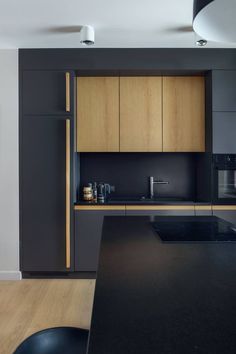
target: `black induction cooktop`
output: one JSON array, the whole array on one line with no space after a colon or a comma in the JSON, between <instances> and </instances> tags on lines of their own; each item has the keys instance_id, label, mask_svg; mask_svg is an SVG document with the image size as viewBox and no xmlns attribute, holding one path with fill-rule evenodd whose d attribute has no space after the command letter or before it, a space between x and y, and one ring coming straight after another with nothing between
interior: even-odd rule
<instances>
[{"instance_id":1,"label":"black induction cooktop","mask_svg":"<svg viewBox=\"0 0 236 354\"><path fill-rule=\"evenodd\" d=\"M236 242L236 226L220 218L213 216L163 216L157 217L155 222L151 222L152 226L162 242Z\"/></svg>"}]
</instances>

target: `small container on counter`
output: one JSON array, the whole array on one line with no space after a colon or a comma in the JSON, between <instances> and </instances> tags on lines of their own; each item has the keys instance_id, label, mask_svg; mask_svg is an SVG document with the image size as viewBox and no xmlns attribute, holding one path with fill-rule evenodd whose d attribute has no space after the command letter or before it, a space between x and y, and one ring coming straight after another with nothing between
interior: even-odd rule
<instances>
[{"instance_id":1,"label":"small container on counter","mask_svg":"<svg viewBox=\"0 0 236 354\"><path fill-rule=\"evenodd\" d=\"M95 181L93 184L93 200L96 204L97 202L97 184Z\"/></svg>"},{"instance_id":2,"label":"small container on counter","mask_svg":"<svg viewBox=\"0 0 236 354\"><path fill-rule=\"evenodd\" d=\"M83 187L83 197L84 201L93 201L93 194L92 185L88 184L90 185Z\"/></svg>"}]
</instances>

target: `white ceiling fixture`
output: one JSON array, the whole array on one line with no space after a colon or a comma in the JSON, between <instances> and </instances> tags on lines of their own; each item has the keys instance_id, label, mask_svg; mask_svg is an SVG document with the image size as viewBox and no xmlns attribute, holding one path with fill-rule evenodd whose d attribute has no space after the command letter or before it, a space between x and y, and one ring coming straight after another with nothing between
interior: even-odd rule
<instances>
[{"instance_id":1,"label":"white ceiling fixture","mask_svg":"<svg viewBox=\"0 0 236 354\"><path fill-rule=\"evenodd\" d=\"M226 43L236 43L236 21L235 17L236 11L236 0L194 0L193 21L193 28L196 33L203 38L209 41L219 42Z\"/></svg>"},{"instance_id":2,"label":"white ceiling fixture","mask_svg":"<svg viewBox=\"0 0 236 354\"><path fill-rule=\"evenodd\" d=\"M86 25L84 27L83 25L80 31L80 37L81 35L80 42L81 44L88 46L93 45L95 41L95 37L94 28L92 26Z\"/></svg>"},{"instance_id":3,"label":"white ceiling fixture","mask_svg":"<svg viewBox=\"0 0 236 354\"><path fill-rule=\"evenodd\" d=\"M84 44L80 43L81 25L91 25L95 30L95 42L92 48L195 48L195 34L192 26L193 0L121 0L117 1L105 0L40 0L36 1L30 0L0 0L1 4L0 19L0 48L82 48ZM236 44L220 43L208 41L207 48L217 47L224 48L236 48ZM231 0L221 0L226 3ZM84 47L85 51L90 48Z\"/></svg>"}]
</instances>

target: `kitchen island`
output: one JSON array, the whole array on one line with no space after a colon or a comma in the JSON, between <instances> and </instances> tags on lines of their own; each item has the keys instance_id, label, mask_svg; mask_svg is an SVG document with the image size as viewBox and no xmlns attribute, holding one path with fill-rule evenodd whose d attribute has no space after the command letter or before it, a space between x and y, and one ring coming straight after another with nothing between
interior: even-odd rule
<instances>
[{"instance_id":1,"label":"kitchen island","mask_svg":"<svg viewBox=\"0 0 236 354\"><path fill-rule=\"evenodd\" d=\"M189 354L193 353L212 354L224 353L231 354L236 353L236 283L235 279L236 269L236 242L162 242L160 238L151 225L148 217L116 217L105 217L103 231L93 311L88 354L142 354L150 353L171 354ZM155 221L158 222L158 216Z\"/></svg>"}]
</instances>

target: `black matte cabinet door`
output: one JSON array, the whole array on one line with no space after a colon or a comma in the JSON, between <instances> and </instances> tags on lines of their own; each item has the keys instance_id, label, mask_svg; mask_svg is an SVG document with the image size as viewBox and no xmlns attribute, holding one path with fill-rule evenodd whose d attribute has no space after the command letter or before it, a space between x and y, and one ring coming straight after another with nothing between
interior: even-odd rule
<instances>
[{"instance_id":1,"label":"black matte cabinet door","mask_svg":"<svg viewBox=\"0 0 236 354\"><path fill-rule=\"evenodd\" d=\"M100 245L102 233L102 229L104 216L125 216L125 210L111 210L107 211L76 211L75 214L75 271L85 271L93 272L97 271L99 256Z\"/></svg>"},{"instance_id":2,"label":"black matte cabinet door","mask_svg":"<svg viewBox=\"0 0 236 354\"><path fill-rule=\"evenodd\" d=\"M220 154L236 154L236 112L213 112L213 153Z\"/></svg>"},{"instance_id":3,"label":"black matte cabinet door","mask_svg":"<svg viewBox=\"0 0 236 354\"><path fill-rule=\"evenodd\" d=\"M213 111L236 111L236 71L228 70L217 70L212 72L212 89Z\"/></svg>"},{"instance_id":4,"label":"black matte cabinet door","mask_svg":"<svg viewBox=\"0 0 236 354\"><path fill-rule=\"evenodd\" d=\"M126 210L126 215L129 216L149 216L151 221L154 221L155 217L162 216L194 216L195 214L194 209L190 210L173 210L175 209L169 210L145 210L134 210L130 209L132 210Z\"/></svg>"},{"instance_id":5,"label":"black matte cabinet door","mask_svg":"<svg viewBox=\"0 0 236 354\"><path fill-rule=\"evenodd\" d=\"M22 100L23 104L22 106L24 115L36 114L43 115L59 115L72 114L73 108L73 73L69 71L70 75L70 110L68 113L66 110L66 71L23 71L22 78Z\"/></svg>"},{"instance_id":6,"label":"black matte cabinet door","mask_svg":"<svg viewBox=\"0 0 236 354\"><path fill-rule=\"evenodd\" d=\"M236 227L236 210L213 210L213 215L223 219L235 225Z\"/></svg>"},{"instance_id":7,"label":"black matte cabinet door","mask_svg":"<svg viewBox=\"0 0 236 354\"><path fill-rule=\"evenodd\" d=\"M48 117L34 117L30 116L22 119L21 161L21 270L26 272L35 271L60 271L73 270L66 268L66 178L66 120L62 118ZM72 137L72 125L70 134Z\"/></svg>"}]
</instances>

